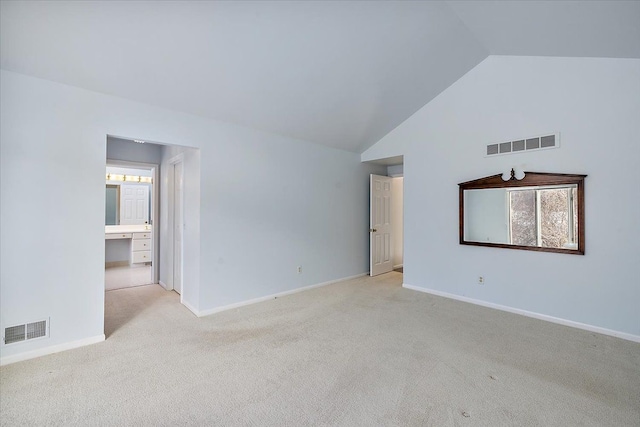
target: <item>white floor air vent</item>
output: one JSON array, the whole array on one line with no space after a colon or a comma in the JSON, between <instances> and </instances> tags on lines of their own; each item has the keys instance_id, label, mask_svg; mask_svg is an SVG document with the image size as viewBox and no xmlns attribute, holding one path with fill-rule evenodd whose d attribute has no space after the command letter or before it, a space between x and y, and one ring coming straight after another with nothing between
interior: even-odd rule
<instances>
[{"instance_id":1,"label":"white floor air vent","mask_svg":"<svg viewBox=\"0 0 640 427\"><path fill-rule=\"evenodd\" d=\"M48 319L35 322L12 326L4 329L4 333L3 340L5 345L11 344L48 336Z\"/></svg>"},{"instance_id":2,"label":"white floor air vent","mask_svg":"<svg viewBox=\"0 0 640 427\"><path fill-rule=\"evenodd\" d=\"M504 154L512 154L522 152L526 152L544 149L560 148L560 137L559 132L555 134L550 134L528 138L505 142L489 144L486 147L486 157Z\"/></svg>"}]
</instances>

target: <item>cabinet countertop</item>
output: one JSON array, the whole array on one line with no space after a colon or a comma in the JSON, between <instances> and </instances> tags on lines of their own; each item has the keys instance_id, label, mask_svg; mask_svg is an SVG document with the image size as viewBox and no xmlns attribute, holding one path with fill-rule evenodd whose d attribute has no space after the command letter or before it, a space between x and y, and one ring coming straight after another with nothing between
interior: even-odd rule
<instances>
[{"instance_id":1,"label":"cabinet countertop","mask_svg":"<svg viewBox=\"0 0 640 427\"><path fill-rule=\"evenodd\" d=\"M152 227L147 225L109 225L105 227L105 234L133 233L136 232L152 232Z\"/></svg>"}]
</instances>

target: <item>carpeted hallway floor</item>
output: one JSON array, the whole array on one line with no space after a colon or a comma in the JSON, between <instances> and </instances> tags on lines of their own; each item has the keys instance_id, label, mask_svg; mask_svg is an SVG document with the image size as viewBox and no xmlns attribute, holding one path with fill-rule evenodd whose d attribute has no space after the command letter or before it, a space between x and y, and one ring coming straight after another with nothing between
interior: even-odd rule
<instances>
[{"instance_id":1,"label":"carpeted hallway floor","mask_svg":"<svg viewBox=\"0 0 640 427\"><path fill-rule=\"evenodd\" d=\"M304 426L309 425L366 426L381 425L404 426L640 426L640 344L403 289L401 273L391 273L374 278L364 277L197 319L179 303L179 296L154 285L106 292L106 342L0 368L1 426L30 425L133 425Z\"/></svg>"}]
</instances>

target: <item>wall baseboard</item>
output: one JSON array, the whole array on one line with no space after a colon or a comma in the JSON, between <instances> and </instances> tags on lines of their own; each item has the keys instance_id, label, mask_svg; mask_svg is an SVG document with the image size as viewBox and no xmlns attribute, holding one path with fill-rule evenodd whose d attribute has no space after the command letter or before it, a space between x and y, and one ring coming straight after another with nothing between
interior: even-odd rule
<instances>
[{"instance_id":1,"label":"wall baseboard","mask_svg":"<svg viewBox=\"0 0 640 427\"><path fill-rule=\"evenodd\" d=\"M198 310L190 304L182 299L181 302L182 306L183 305L190 311L195 315L198 317L200 317L202 316Z\"/></svg>"},{"instance_id":2,"label":"wall baseboard","mask_svg":"<svg viewBox=\"0 0 640 427\"><path fill-rule=\"evenodd\" d=\"M332 284L365 276L369 274L368 272L359 274L307 286L291 290L265 296L228 305L205 310L197 312L191 309L198 317L202 317L228 310L238 308L244 306L266 301L285 296Z\"/></svg>"},{"instance_id":3,"label":"wall baseboard","mask_svg":"<svg viewBox=\"0 0 640 427\"><path fill-rule=\"evenodd\" d=\"M166 290L168 291L173 289L169 289L168 285L161 281L158 281L158 284Z\"/></svg>"},{"instance_id":4,"label":"wall baseboard","mask_svg":"<svg viewBox=\"0 0 640 427\"><path fill-rule=\"evenodd\" d=\"M520 309L466 297L426 288L411 285L403 283L403 288L426 293L460 301L524 316L580 329L611 336L634 342L640 343L640 336L587 324L547 315Z\"/></svg>"},{"instance_id":5,"label":"wall baseboard","mask_svg":"<svg viewBox=\"0 0 640 427\"><path fill-rule=\"evenodd\" d=\"M398 265L394 265L393 268L393 269L402 268L403 268L403 264L396 264Z\"/></svg>"},{"instance_id":6,"label":"wall baseboard","mask_svg":"<svg viewBox=\"0 0 640 427\"><path fill-rule=\"evenodd\" d=\"M56 353L89 345L104 341L105 339L105 334L100 335L66 343L51 346L10 356L0 358L0 366L6 365L39 357Z\"/></svg>"}]
</instances>

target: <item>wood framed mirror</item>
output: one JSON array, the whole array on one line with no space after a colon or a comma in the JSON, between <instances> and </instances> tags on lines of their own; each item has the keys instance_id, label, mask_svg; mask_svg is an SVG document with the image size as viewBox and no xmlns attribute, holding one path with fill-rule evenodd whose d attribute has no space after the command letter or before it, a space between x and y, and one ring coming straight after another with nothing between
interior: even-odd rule
<instances>
[{"instance_id":1,"label":"wood framed mirror","mask_svg":"<svg viewBox=\"0 0 640 427\"><path fill-rule=\"evenodd\" d=\"M521 177L512 169L510 175L499 174L459 184L459 243L465 245L484 246L514 249L585 255L584 181L587 175L526 172Z\"/></svg>"}]
</instances>

